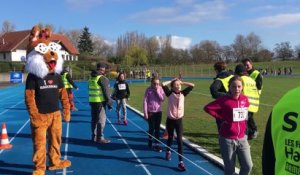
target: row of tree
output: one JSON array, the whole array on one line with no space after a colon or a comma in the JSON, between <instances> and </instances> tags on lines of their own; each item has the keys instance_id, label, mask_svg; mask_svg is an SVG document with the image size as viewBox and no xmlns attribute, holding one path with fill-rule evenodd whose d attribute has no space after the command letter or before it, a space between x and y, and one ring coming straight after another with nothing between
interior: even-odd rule
<instances>
[{"instance_id":1,"label":"row of tree","mask_svg":"<svg viewBox=\"0 0 300 175\"><path fill-rule=\"evenodd\" d=\"M163 37L146 37L143 33L139 33L136 31L126 33L118 37L115 43L111 44L102 38L96 35L90 33L88 27L85 27L81 30L76 30L66 31L62 29L58 29L55 33L60 33L67 36L79 50L81 54L79 59L91 59L89 58L103 59L116 64L122 64L130 66L160 64L194 64L206 62L212 62L220 60L231 61L239 61L245 58L251 58L255 61L269 61L273 59L279 59L283 60L294 59L300 59L300 45L293 48L290 43L287 41L275 44L274 49L270 50L262 46L262 41L259 36L254 33L251 33L245 36L240 34L237 35L231 45L221 46L217 41L205 40L194 45L189 49L179 49L172 47L172 36L168 35ZM15 25L8 21L4 21L2 27L2 33L16 30L15 29ZM42 26L50 26L55 31L54 26L39 24Z\"/></svg>"}]
</instances>

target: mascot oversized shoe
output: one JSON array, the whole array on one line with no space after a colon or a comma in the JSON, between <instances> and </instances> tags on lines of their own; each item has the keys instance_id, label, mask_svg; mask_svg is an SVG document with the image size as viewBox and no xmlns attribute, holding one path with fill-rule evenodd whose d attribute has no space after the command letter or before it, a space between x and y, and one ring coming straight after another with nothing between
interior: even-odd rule
<instances>
[{"instance_id":1,"label":"mascot oversized shoe","mask_svg":"<svg viewBox=\"0 0 300 175\"><path fill-rule=\"evenodd\" d=\"M67 160L65 160L61 161L58 165L49 166L48 169L49 170L54 170L63 169L71 166L71 161Z\"/></svg>"}]
</instances>

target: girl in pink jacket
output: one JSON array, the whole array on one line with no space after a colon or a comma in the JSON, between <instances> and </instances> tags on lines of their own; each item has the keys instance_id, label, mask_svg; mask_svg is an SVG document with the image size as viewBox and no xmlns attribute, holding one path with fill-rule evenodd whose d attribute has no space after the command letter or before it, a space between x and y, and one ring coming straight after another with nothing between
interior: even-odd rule
<instances>
[{"instance_id":1,"label":"girl in pink jacket","mask_svg":"<svg viewBox=\"0 0 300 175\"><path fill-rule=\"evenodd\" d=\"M247 97L241 94L243 87L241 78L239 76L235 76L229 80L229 91L227 95L220 97L214 101L206 105L204 108L205 111L216 119L220 119L224 122L220 125L219 136L219 141L222 158L223 158L225 175L231 175L235 173L236 156L238 156L239 161L241 166L239 175L246 175L250 174L253 164L251 159L250 148L247 138L245 134L246 129L247 125L247 118L249 103Z\"/></svg>"},{"instance_id":2,"label":"girl in pink jacket","mask_svg":"<svg viewBox=\"0 0 300 175\"><path fill-rule=\"evenodd\" d=\"M195 84L187 82L183 82L179 79L175 79L171 81L167 81L162 83L164 91L168 99L167 116L166 127L168 134L167 147L166 156L166 160L171 160L171 153L170 149L173 139L174 134L174 130L176 131L177 137L176 136L178 147L178 156L179 160L178 169L181 171L185 171L185 167L184 165L182 156L183 152L182 146L183 146L182 138L183 132L183 124L182 119L184 115L184 100L186 95L193 89L194 85ZM181 90L181 85L186 85L187 87L183 90ZM171 90L169 90L168 85L171 84Z\"/></svg>"},{"instance_id":3,"label":"girl in pink jacket","mask_svg":"<svg viewBox=\"0 0 300 175\"><path fill-rule=\"evenodd\" d=\"M160 127L162 115L162 110L161 108L163 100L164 102L164 97L165 95L160 83L160 79L157 77L153 77L151 80L151 86L146 89L144 96L143 106L144 112L144 117L148 122L149 134L148 147L152 148L156 151L161 152L162 150L160 146L159 147L160 133ZM152 146L152 143L154 139L154 146ZM154 133L154 138L153 136Z\"/></svg>"}]
</instances>

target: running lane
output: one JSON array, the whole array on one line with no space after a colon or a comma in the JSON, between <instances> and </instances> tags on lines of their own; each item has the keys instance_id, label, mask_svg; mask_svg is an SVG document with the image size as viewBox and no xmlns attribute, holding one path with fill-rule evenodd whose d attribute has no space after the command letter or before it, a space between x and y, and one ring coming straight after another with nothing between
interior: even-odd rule
<instances>
[{"instance_id":1,"label":"running lane","mask_svg":"<svg viewBox=\"0 0 300 175\"><path fill-rule=\"evenodd\" d=\"M163 152L156 152L148 148L147 143L147 132L148 126L145 120L137 113L128 109L128 126L117 124L117 119L115 110L107 111L107 121L105 131L105 137L113 141L108 144L98 144L91 141L90 120L90 109L88 101L87 82L77 82L80 91L74 91L75 99L75 105L80 110L72 113L72 118L69 124L63 122L63 143L61 147L62 159L68 159L72 161L72 167L57 171L47 171L46 174L86 175L84 174L95 175L130 175L134 174L139 175L156 175L160 174L169 175L174 175L178 174L187 175L196 175L223 174L222 170L186 146L184 146L184 161L188 171L182 172L177 170L178 159L176 143L175 140L172 147L174 150L171 161L165 161L165 140L162 140ZM32 146L28 116L24 103L24 86L20 85L0 90L0 121L6 123L9 136L13 148L9 150L0 150L0 174L13 174L17 175L22 174L31 174L33 165L31 160L32 156Z\"/></svg>"}]
</instances>

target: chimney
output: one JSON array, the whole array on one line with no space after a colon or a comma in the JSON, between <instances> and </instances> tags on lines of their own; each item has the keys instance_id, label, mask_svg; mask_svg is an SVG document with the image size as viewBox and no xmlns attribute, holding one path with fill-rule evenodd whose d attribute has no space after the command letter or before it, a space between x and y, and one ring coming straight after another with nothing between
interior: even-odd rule
<instances>
[{"instance_id":1,"label":"chimney","mask_svg":"<svg viewBox=\"0 0 300 175\"><path fill-rule=\"evenodd\" d=\"M4 46L5 42L4 37L2 40L2 43Z\"/></svg>"}]
</instances>

